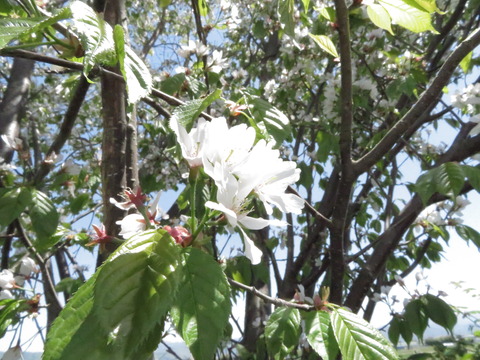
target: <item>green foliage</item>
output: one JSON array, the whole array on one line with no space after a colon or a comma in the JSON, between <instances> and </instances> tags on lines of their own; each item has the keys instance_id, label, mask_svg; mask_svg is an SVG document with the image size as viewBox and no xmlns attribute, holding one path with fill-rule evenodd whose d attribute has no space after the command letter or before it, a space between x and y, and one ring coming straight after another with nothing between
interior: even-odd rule
<instances>
[{"instance_id":1,"label":"green foliage","mask_svg":"<svg viewBox=\"0 0 480 360\"><path fill-rule=\"evenodd\" d=\"M215 100L219 99L222 91L218 89L213 92L203 99L196 99L188 102L182 105L177 107L173 113L170 121L178 121L178 123L184 127L189 131L193 126L195 120L199 117L201 113L211 105Z\"/></svg>"},{"instance_id":2,"label":"green foliage","mask_svg":"<svg viewBox=\"0 0 480 360\"><path fill-rule=\"evenodd\" d=\"M387 11L382 5L378 4L371 4L367 6L367 13L371 21L376 25L381 28L386 30L393 35L393 31L391 27L391 17Z\"/></svg>"},{"instance_id":3,"label":"green foliage","mask_svg":"<svg viewBox=\"0 0 480 360\"><path fill-rule=\"evenodd\" d=\"M388 341L382 336L378 330L374 328L368 323L356 315L348 311L341 308L333 308L330 317L334 333L342 354L344 358L349 359L381 360L394 359L398 359L398 356Z\"/></svg>"},{"instance_id":4,"label":"green foliage","mask_svg":"<svg viewBox=\"0 0 480 360\"><path fill-rule=\"evenodd\" d=\"M335 360L339 350L330 319L329 313L325 311L312 311L303 315L305 322L305 331L308 342L313 349L321 356L323 360Z\"/></svg>"},{"instance_id":5,"label":"green foliage","mask_svg":"<svg viewBox=\"0 0 480 360\"><path fill-rule=\"evenodd\" d=\"M49 239L56 231L59 220L59 215L52 201L45 194L38 190L32 188L32 202L29 208L29 213L32 223L33 228L38 237L36 245L42 248L47 248L54 244Z\"/></svg>"},{"instance_id":6,"label":"green foliage","mask_svg":"<svg viewBox=\"0 0 480 360\"><path fill-rule=\"evenodd\" d=\"M265 327L265 338L268 352L270 357L276 359L284 359L294 349L298 342L301 332L301 328L300 324L301 320L299 310L289 307L278 307L271 315Z\"/></svg>"},{"instance_id":7,"label":"green foliage","mask_svg":"<svg viewBox=\"0 0 480 360\"><path fill-rule=\"evenodd\" d=\"M295 36L294 32L295 26L294 13L295 9L294 4L294 0L278 0L278 13L280 20L283 25L283 31L288 35L293 38Z\"/></svg>"},{"instance_id":8,"label":"green foliage","mask_svg":"<svg viewBox=\"0 0 480 360\"><path fill-rule=\"evenodd\" d=\"M457 225L455 228L457 233L460 237L466 241L471 241L476 245L479 250L480 248L480 233L474 229L466 225Z\"/></svg>"},{"instance_id":9,"label":"green foliage","mask_svg":"<svg viewBox=\"0 0 480 360\"><path fill-rule=\"evenodd\" d=\"M9 326L17 322L19 313L20 312L25 309L26 300L22 299L16 300L18 299L5 299L0 301L0 337L3 337Z\"/></svg>"},{"instance_id":10,"label":"green foliage","mask_svg":"<svg viewBox=\"0 0 480 360\"><path fill-rule=\"evenodd\" d=\"M18 187L13 189L1 188L0 191L0 225L7 226L11 224L15 219L19 217L21 213L25 210L25 208L31 204L32 198L31 193L29 189L24 187Z\"/></svg>"},{"instance_id":11,"label":"green foliage","mask_svg":"<svg viewBox=\"0 0 480 360\"><path fill-rule=\"evenodd\" d=\"M309 35L320 48L336 58L340 57L333 42L328 36L324 35L317 35L309 33Z\"/></svg>"},{"instance_id":12,"label":"green foliage","mask_svg":"<svg viewBox=\"0 0 480 360\"><path fill-rule=\"evenodd\" d=\"M444 301L440 298L431 294L426 294L421 297L422 304L423 303L425 308L425 312L429 319L441 326L453 334L453 329L457 321L456 315L451 306Z\"/></svg>"},{"instance_id":13,"label":"green foliage","mask_svg":"<svg viewBox=\"0 0 480 360\"><path fill-rule=\"evenodd\" d=\"M81 287L62 312L49 333L43 359L79 359L86 357L90 359L124 358L147 359L156 348L161 339L165 318L174 301L179 284L179 277L181 273L181 259L180 250L168 233L161 230L151 230L135 236L117 250L86 284Z\"/></svg>"},{"instance_id":14,"label":"green foliage","mask_svg":"<svg viewBox=\"0 0 480 360\"><path fill-rule=\"evenodd\" d=\"M397 24L413 32L420 33L418 32L430 31L434 33L437 33L431 22L431 18L430 14L435 10L430 11L431 6L431 2L427 1L421 3L428 8L428 10L419 5L419 2L413 1L409 2L400 0L379 0L380 5L384 8L389 15L392 21ZM384 17L382 24L387 20Z\"/></svg>"},{"instance_id":15,"label":"green foliage","mask_svg":"<svg viewBox=\"0 0 480 360\"><path fill-rule=\"evenodd\" d=\"M196 248L187 248L182 252L183 262L182 278L179 287L179 293L171 311L172 319L178 332L182 337L196 360L205 360L212 359L217 346L227 325L231 307L229 285L220 265L207 254Z\"/></svg>"},{"instance_id":16,"label":"green foliage","mask_svg":"<svg viewBox=\"0 0 480 360\"><path fill-rule=\"evenodd\" d=\"M249 105L249 109L253 117L253 123L251 120L251 125L259 130L262 136L266 138L272 137L279 146L283 141L290 138L292 129L288 117L280 110L268 102L255 95L245 92L244 93L245 102Z\"/></svg>"},{"instance_id":17,"label":"green foliage","mask_svg":"<svg viewBox=\"0 0 480 360\"><path fill-rule=\"evenodd\" d=\"M421 175L417 180L415 185L415 189L421 197L424 203L427 203L430 198L433 194L438 193L453 198L459 194L465 184L466 179L476 188L478 187L480 178L480 169L473 167L459 164L455 162L448 162L450 163L445 163Z\"/></svg>"}]
</instances>

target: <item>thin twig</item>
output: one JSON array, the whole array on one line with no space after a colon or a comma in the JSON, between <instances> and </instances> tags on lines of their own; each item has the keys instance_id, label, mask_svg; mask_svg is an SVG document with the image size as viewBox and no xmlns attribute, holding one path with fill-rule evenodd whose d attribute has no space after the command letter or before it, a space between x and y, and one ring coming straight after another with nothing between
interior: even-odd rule
<instances>
[{"instance_id":1,"label":"thin twig","mask_svg":"<svg viewBox=\"0 0 480 360\"><path fill-rule=\"evenodd\" d=\"M229 283L232 285L247 291L251 293L260 298L266 302L277 306L294 308L307 311L311 311L315 310L315 306L306 304L295 303L278 298L271 297L263 293L254 287L245 285L230 278L228 278Z\"/></svg>"}]
</instances>

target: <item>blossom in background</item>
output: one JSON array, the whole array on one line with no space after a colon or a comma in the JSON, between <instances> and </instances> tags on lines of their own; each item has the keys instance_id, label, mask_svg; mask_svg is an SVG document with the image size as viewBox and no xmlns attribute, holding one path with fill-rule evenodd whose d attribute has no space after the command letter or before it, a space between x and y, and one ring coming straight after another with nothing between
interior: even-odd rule
<instances>
[{"instance_id":1,"label":"blossom in background","mask_svg":"<svg viewBox=\"0 0 480 360\"><path fill-rule=\"evenodd\" d=\"M219 73L225 68L228 66L227 61L227 59L223 58L223 52L221 51L214 50L212 54L213 55L208 56L206 66L206 70L215 73Z\"/></svg>"},{"instance_id":2,"label":"blossom in background","mask_svg":"<svg viewBox=\"0 0 480 360\"><path fill-rule=\"evenodd\" d=\"M1 291L0 292L0 300L12 299L14 298L12 294L9 290L3 290ZM1 307L0 309L1 311Z\"/></svg>"},{"instance_id":3,"label":"blossom in background","mask_svg":"<svg viewBox=\"0 0 480 360\"><path fill-rule=\"evenodd\" d=\"M100 227L94 224L92 226L95 232L95 234L90 242L85 245L88 246L92 246L100 243L101 249L102 250L106 249L105 248L105 244L111 242L113 239L113 237L107 234L105 228L106 227L102 224Z\"/></svg>"},{"instance_id":4,"label":"blossom in background","mask_svg":"<svg viewBox=\"0 0 480 360\"><path fill-rule=\"evenodd\" d=\"M0 288L7 290L13 289L15 286L15 282L14 275L11 270L5 269L0 272Z\"/></svg>"},{"instance_id":5,"label":"blossom in background","mask_svg":"<svg viewBox=\"0 0 480 360\"><path fill-rule=\"evenodd\" d=\"M28 257L25 257L21 259L19 268L17 273L23 276L29 278L33 271L34 272L38 272L38 269L34 260Z\"/></svg>"}]
</instances>

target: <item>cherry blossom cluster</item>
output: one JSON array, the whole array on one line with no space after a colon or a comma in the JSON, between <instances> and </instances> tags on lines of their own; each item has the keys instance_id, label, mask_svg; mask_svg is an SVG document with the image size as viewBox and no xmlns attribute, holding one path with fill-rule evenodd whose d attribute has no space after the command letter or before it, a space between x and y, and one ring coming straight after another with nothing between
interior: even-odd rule
<instances>
[{"instance_id":1,"label":"cherry blossom cluster","mask_svg":"<svg viewBox=\"0 0 480 360\"><path fill-rule=\"evenodd\" d=\"M284 221L249 216L252 209L249 205L253 195L261 201L268 215L273 214L273 205L285 213L291 213L300 214L305 202L296 195L286 192L287 188L298 180L300 176L300 171L294 162L281 159L279 150L273 149L273 144L262 139L256 142L256 134L255 129L244 124L229 127L225 118L216 118L209 122L200 119L196 127L189 132L173 117L169 125L176 135L182 151L182 155L192 169L202 167L204 172L212 179L217 189L216 194L216 201L206 201L206 207L223 213L230 227L239 229L243 237L245 245L245 255L255 264L259 263L262 253L245 233L244 229L258 230L270 226L287 226Z\"/></svg>"},{"instance_id":2,"label":"cherry blossom cluster","mask_svg":"<svg viewBox=\"0 0 480 360\"><path fill-rule=\"evenodd\" d=\"M31 277L32 273L37 273L38 271L34 260L28 257L25 257L20 260L18 264L11 269L5 269L0 272L0 300L7 299L13 299L14 297L11 291L22 287L27 279Z\"/></svg>"}]
</instances>

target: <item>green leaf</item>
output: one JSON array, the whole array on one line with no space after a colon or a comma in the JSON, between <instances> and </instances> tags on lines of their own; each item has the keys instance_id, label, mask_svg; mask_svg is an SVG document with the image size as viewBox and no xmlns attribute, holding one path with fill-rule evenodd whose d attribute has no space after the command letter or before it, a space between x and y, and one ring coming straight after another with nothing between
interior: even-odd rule
<instances>
[{"instance_id":1,"label":"green leaf","mask_svg":"<svg viewBox=\"0 0 480 360\"><path fill-rule=\"evenodd\" d=\"M400 334L400 321L401 321L398 317L394 316L390 322L389 324L388 331L388 335L389 339L395 347L396 346L397 346L399 340Z\"/></svg>"},{"instance_id":2,"label":"green leaf","mask_svg":"<svg viewBox=\"0 0 480 360\"><path fill-rule=\"evenodd\" d=\"M433 26L431 22L431 17L429 13L412 6L401 0L379 0L380 5L382 5L389 14L393 22L413 32L417 33L426 31L430 31L434 33L438 33Z\"/></svg>"},{"instance_id":3,"label":"green leaf","mask_svg":"<svg viewBox=\"0 0 480 360\"><path fill-rule=\"evenodd\" d=\"M9 326L15 323L20 319L19 314L20 312L25 310L24 306L27 300L23 299L18 300L16 299L5 299L0 301L0 339L4 336L6 331Z\"/></svg>"},{"instance_id":4,"label":"green leaf","mask_svg":"<svg viewBox=\"0 0 480 360\"><path fill-rule=\"evenodd\" d=\"M208 4L206 0L195 0L198 1L198 5L199 11L201 16L207 16L209 12L209 8Z\"/></svg>"},{"instance_id":5,"label":"green leaf","mask_svg":"<svg viewBox=\"0 0 480 360\"><path fill-rule=\"evenodd\" d=\"M22 188L18 188L10 189L0 189L0 226L7 226L11 224L15 219L19 217L26 207L30 205L32 199L30 190L27 188Z\"/></svg>"},{"instance_id":6,"label":"green leaf","mask_svg":"<svg viewBox=\"0 0 480 360\"><path fill-rule=\"evenodd\" d=\"M426 12L430 14L436 12L438 12L443 14L438 8L436 4L436 0L402 0L406 3L422 11Z\"/></svg>"},{"instance_id":7,"label":"green leaf","mask_svg":"<svg viewBox=\"0 0 480 360\"><path fill-rule=\"evenodd\" d=\"M469 73L471 66L471 62L473 55L473 51L471 51L463 58L459 65L460 65L460 67L463 71L465 74Z\"/></svg>"},{"instance_id":8,"label":"green leaf","mask_svg":"<svg viewBox=\"0 0 480 360\"><path fill-rule=\"evenodd\" d=\"M427 294L422 296L422 300L425 305L425 311L427 315L432 321L446 329L448 331L453 335L453 329L457 321L457 318L451 306L444 301L438 297L431 294Z\"/></svg>"},{"instance_id":9,"label":"green leaf","mask_svg":"<svg viewBox=\"0 0 480 360\"><path fill-rule=\"evenodd\" d=\"M480 192L480 168L472 166L464 165L462 165L462 168L465 175L467 179L474 189L478 192Z\"/></svg>"},{"instance_id":10,"label":"green leaf","mask_svg":"<svg viewBox=\"0 0 480 360\"><path fill-rule=\"evenodd\" d=\"M464 167L454 162L448 162L450 163L445 163L421 175L418 179L415 185L415 189L421 197L424 203L427 203L432 195L437 192L441 194L453 197L457 196L463 187L465 182L465 176Z\"/></svg>"},{"instance_id":11,"label":"green leaf","mask_svg":"<svg viewBox=\"0 0 480 360\"><path fill-rule=\"evenodd\" d=\"M267 322L265 329L265 340L270 358L279 359L283 359L298 345L298 341L301 333L301 317L298 309L287 307L278 307L271 315Z\"/></svg>"},{"instance_id":12,"label":"green leaf","mask_svg":"<svg viewBox=\"0 0 480 360\"><path fill-rule=\"evenodd\" d=\"M317 35L310 33L309 32L309 36L314 40L316 44L320 46L320 48L336 58L340 57L332 41L328 36L322 35Z\"/></svg>"},{"instance_id":13,"label":"green leaf","mask_svg":"<svg viewBox=\"0 0 480 360\"><path fill-rule=\"evenodd\" d=\"M4 48L9 42L15 39L18 39L43 30L61 20L66 19L72 14L68 8L63 8L52 15L48 17L46 16L27 18L8 18L0 19L0 49Z\"/></svg>"},{"instance_id":14,"label":"green leaf","mask_svg":"<svg viewBox=\"0 0 480 360\"><path fill-rule=\"evenodd\" d=\"M59 221L59 215L54 204L45 194L33 188L32 193L32 203L29 208L29 213L32 223L33 228L38 237L36 244L41 248L45 248L53 245L49 239L56 231Z\"/></svg>"},{"instance_id":15,"label":"green leaf","mask_svg":"<svg viewBox=\"0 0 480 360\"><path fill-rule=\"evenodd\" d=\"M144 62L134 53L132 49L125 45L125 35L123 29L120 25L115 25L114 32L114 36L115 48L121 71L126 82L128 103L133 104L151 93L152 83L152 78L150 73Z\"/></svg>"},{"instance_id":16,"label":"green leaf","mask_svg":"<svg viewBox=\"0 0 480 360\"><path fill-rule=\"evenodd\" d=\"M227 325L231 307L230 300L230 287L221 267L211 256L196 248L186 248L183 253L184 263L183 277L175 305L171 310L171 314L175 327L189 348L195 360L208 360L212 359L217 346Z\"/></svg>"},{"instance_id":17,"label":"green leaf","mask_svg":"<svg viewBox=\"0 0 480 360\"><path fill-rule=\"evenodd\" d=\"M288 139L291 135L291 127L289 119L284 113L266 101L254 95L244 93L246 102L249 104L249 108L255 121L253 126L260 130L262 136L269 138L271 136L275 140L277 145L281 145L284 140Z\"/></svg>"},{"instance_id":18,"label":"green leaf","mask_svg":"<svg viewBox=\"0 0 480 360\"><path fill-rule=\"evenodd\" d=\"M284 26L283 31L288 35L293 38L295 34L294 33L295 28L294 9L294 0L278 0L278 14L281 22Z\"/></svg>"},{"instance_id":19,"label":"green leaf","mask_svg":"<svg viewBox=\"0 0 480 360\"><path fill-rule=\"evenodd\" d=\"M168 311L174 301L181 271L181 263L180 249L164 230L149 230L133 237L109 257L106 262L78 291L68 303L55 322L47 337L44 360L117 359L148 359L160 342L165 318Z\"/></svg>"},{"instance_id":20,"label":"green leaf","mask_svg":"<svg viewBox=\"0 0 480 360\"><path fill-rule=\"evenodd\" d=\"M405 312L404 317L410 328L413 333L422 341L423 339L423 335L427 327L428 323L428 318L425 312L425 308L423 303L420 299L416 299L409 302L405 308Z\"/></svg>"},{"instance_id":21,"label":"green leaf","mask_svg":"<svg viewBox=\"0 0 480 360\"><path fill-rule=\"evenodd\" d=\"M37 25L43 18L30 18L26 19L22 18L5 18L0 20L0 50L6 47L11 40L17 39L25 34L29 33L33 27Z\"/></svg>"},{"instance_id":22,"label":"green leaf","mask_svg":"<svg viewBox=\"0 0 480 360\"><path fill-rule=\"evenodd\" d=\"M58 292L65 292L71 294L77 291L83 283L83 281L78 278L76 279L69 277L63 279L55 285L55 290Z\"/></svg>"},{"instance_id":23,"label":"green leaf","mask_svg":"<svg viewBox=\"0 0 480 360\"><path fill-rule=\"evenodd\" d=\"M480 252L480 233L476 230L466 225L457 225L455 228L458 235L463 239L467 241L467 242L471 240L477 247Z\"/></svg>"},{"instance_id":24,"label":"green leaf","mask_svg":"<svg viewBox=\"0 0 480 360\"><path fill-rule=\"evenodd\" d=\"M183 105L179 106L174 110L170 121L177 121L181 125L189 132L192 127L194 122L200 115L203 110L204 110L216 100L220 98L221 92L222 90L218 89L213 92L203 99L199 99L193 100L188 102Z\"/></svg>"},{"instance_id":25,"label":"green leaf","mask_svg":"<svg viewBox=\"0 0 480 360\"><path fill-rule=\"evenodd\" d=\"M72 25L72 30L78 37L85 52L84 61L84 74L86 77L95 64L115 65L117 61L113 36L113 31L110 25L103 20L102 17L86 4L80 1L74 1L70 6L73 20Z\"/></svg>"},{"instance_id":26,"label":"green leaf","mask_svg":"<svg viewBox=\"0 0 480 360\"><path fill-rule=\"evenodd\" d=\"M316 8L317 12L318 10L321 16L322 16L329 21L333 23L337 22L336 21L336 13L334 8L332 7L323 7L319 9Z\"/></svg>"},{"instance_id":27,"label":"green leaf","mask_svg":"<svg viewBox=\"0 0 480 360\"><path fill-rule=\"evenodd\" d=\"M111 332L115 331L114 338L110 339L109 346L114 347L117 358L132 359L146 358L156 349L161 339L164 322L167 314L174 302L180 281L180 272L181 261L180 248L174 241L168 233L163 230L151 230L136 236L101 268L95 286L95 300L94 313L100 324Z\"/></svg>"},{"instance_id":28,"label":"green leaf","mask_svg":"<svg viewBox=\"0 0 480 360\"><path fill-rule=\"evenodd\" d=\"M183 86L186 79L186 77L185 73L180 73L173 76L171 76L167 78L160 83L160 89L161 91L166 93L172 95L179 91L180 91Z\"/></svg>"},{"instance_id":29,"label":"green leaf","mask_svg":"<svg viewBox=\"0 0 480 360\"><path fill-rule=\"evenodd\" d=\"M367 13L370 19L373 23L379 27L388 31L393 35L393 31L391 27L391 17L382 5L376 4L372 4L367 6Z\"/></svg>"},{"instance_id":30,"label":"green leaf","mask_svg":"<svg viewBox=\"0 0 480 360\"><path fill-rule=\"evenodd\" d=\"M307 13L309 9L310 1L311 0L302 0L302 2L304 9L304 13Z\"/></svg>"},{"instance_id":31,"label":"green leaf","mask_svg":"<svg viewBox=\"0 0 480 360\"><path fill-rule=\"evenodd\" d=\"M82 326L85 327L86 320L90 314L93 304L93 293L95 280L97 275L95 273L77 292L70 300L55 321L47 335L44 352L42 360L52 360L69 359L76 354L68 354L65 350L71 341L78 339L80 341L79 331ZM101 335L99 326L96 330L92 328L92 340ZM91 341L87 338L85 343L85 347L90 347L91 353L88 358L92 359L93 348L91 348Z\"/></svg>"},{"instance_id":32,"label":"green leaf","mask_svg":"<svg viewBox=\"0 0 480 360\"><path fill-rule=\"evenodd\" d=\"M330 314L331 321L334 333L340 348L343 358L348 359L363 360L379 360L398 359L398 356L390 343L384 338L380 332L367 322L358 316L348 311L341 308L334 308Z\"/></svg>"},{"instance_id":33,"label":"green leaf","mask_svg":"<svg viewBox=\"0 0 480 360\"><path fill-rule=\"evenodd\" d=\"M330 321L330 317L328 313L324 311L312 311L307 313L303 316L305 321L305 331L308 342L313 349L320 355L323 360L335 360L337 356L339 349L334 335L332 326Z\"/></svg>"}]
</instances>

